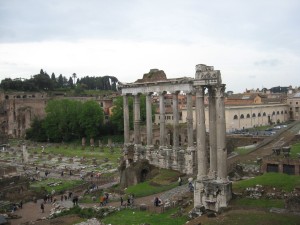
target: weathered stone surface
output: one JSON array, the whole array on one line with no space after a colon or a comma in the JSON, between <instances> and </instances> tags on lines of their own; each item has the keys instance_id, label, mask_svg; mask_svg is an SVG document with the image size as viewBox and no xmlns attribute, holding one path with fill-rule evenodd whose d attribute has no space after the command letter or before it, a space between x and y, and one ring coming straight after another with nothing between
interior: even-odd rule
<instances>
[{"instance_id":1,"label":"weathered stone surface","mask_svg":"<svg viewBox=\"0 0 300 225\"><path fill-rule=\"evenodd\" d=\"M138 79L135 83L152 82L156 81L160 81L167 80L167 78L165 72L162 70L155 69L151 69L149 72L149 73L144 74L142 79Z\"/></svg>"}]
</instances>

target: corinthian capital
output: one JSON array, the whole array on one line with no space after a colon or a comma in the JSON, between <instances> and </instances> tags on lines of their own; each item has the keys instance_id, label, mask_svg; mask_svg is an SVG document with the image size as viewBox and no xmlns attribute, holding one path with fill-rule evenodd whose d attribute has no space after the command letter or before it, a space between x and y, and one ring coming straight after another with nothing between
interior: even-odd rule
<instances>
[{"instance_id":1,"label":"corinthian capital","mask_svg":"<svg viewBox=\"0 0 300 225\"><path fill-rule=\"evenodd\" d=\"M218 85L216 88L216 97L224 97L225 90L226 86L225 88L226 85L224 84L220 84L222 85Z\"/></svg>"}]
</instances>

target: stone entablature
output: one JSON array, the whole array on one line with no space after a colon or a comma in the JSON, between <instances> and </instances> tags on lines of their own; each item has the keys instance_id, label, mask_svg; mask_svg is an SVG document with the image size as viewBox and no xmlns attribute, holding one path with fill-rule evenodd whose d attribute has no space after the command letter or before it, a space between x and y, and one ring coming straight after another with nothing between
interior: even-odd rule
<instances>
[{"instance_id":1,"label":"stone entablature","mask_svg":"<svg viewBox=\"0 0 300 225\"><path fill-rule=\"evenodd\" d=\"M146 159L151 163L159 167L178 170L184 173L192 174L197 170L197 179L195 183L195 190L194 201L195 207L200 206L217 211L222 207L227 206L231 196L231 184L227 178L227 161L226 136L225 107L224 100L225 85L222 83L220 71L216 70L211 66L200 64L196 66L195 79L186 77L153 82L138 82L120 85L123 97L124 133L124 148L125 158L128 162ZM179 141L179 110L178 97L179 93L185 93L187 96L186 108L187 113L186 117L187 125L187 147L180 146ZM153 141L153 125L151 111L151 94L159 94L159 125L160 135L158 148L154 148ZM172 146L169 146L166 130L166 117L165 94L172 93L172 117L173 123L172 138ZM140 94L146 94L146 136L147 134L146 146L142 146L141 135L140 102ZM208 90L209 112L210 118L208 122L210 133L209 135L210 161L208 165L206 137L205 92L206 88ZM128 96L133 94L134 98L133 104L134 108L134 138L132 143L130 139L129 120L129 115ZM214 199L212 203L210 199L212 197L205 190L212 189L221 189L222 191L214 193ZM129 158L128 149L133 145L134 153L133 158ZM196 145L194 143L193 131L195 125L196 131ZM195 96L195 116L193 116L193 96ZM130 168L130 163L125 164Z\"/></svg>"},{"instance_id":2,"label":"stone entablature","mask_svg":"<svg viewBox=\"0 0 300 225\"><path fill-rule=\"evenodd\" d=\"M185 92L189 92L193 91L193 82L192 84L193 79L191 78L179 78L177 79L169 79L165 81L148 82L138 83L132 83L128 84L126 83L120 84L119 88L121 88L122 92L122 94L129 94L133 95L140 94L154 93L154 92L158 93L165 92L173 93L178 91Z\"/></svg>"}]
</instances>

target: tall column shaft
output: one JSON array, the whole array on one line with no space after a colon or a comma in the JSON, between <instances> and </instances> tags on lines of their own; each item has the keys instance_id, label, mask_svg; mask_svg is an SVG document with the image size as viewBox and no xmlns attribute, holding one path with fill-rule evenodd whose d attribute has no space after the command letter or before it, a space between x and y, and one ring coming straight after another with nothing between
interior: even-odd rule
<instances>
[{"instance_id":1,"label":"tall column shaft","mask_svg":"<svg viewBox=\"0 0 300 225\"><path fill-rule=\"evenodd\" d=\"M216 98L215 100L216 95L215 88L213 87L209 87L208 92L209 90L209 133L210 153L210 171L211 175L216 173L217 171L217 148L216 141L217 143L216 124Z\"/></svg>"},{"instance_id":2,"label":"tall column shaft","mask_svg":"<svg viewBox=\"0 0 300 225\"><path fill-rule=\"evenodd\" d=\"M187 93L187 128L188 144L188 148L192 148L194 146L193 133L193 112L192 99L192 95L191 93Z\"/></svg>"},{"instance_id":3,"label":"tall column shaft","mask_svg":"<svg viewBox=\"0 0 300 225\"><path fill-rule=\"evenodd\" d=\"M159 93L159 99L160 115L160 146L165 146L165 110L164 95L165 93L163 92L161 93Z\"/></svg>"},{"instance_id":4,"label":"tall column shaft","mask_svg":"<svg viewBox=\"0 0 300 225\"><path fill-rule=\"evenodd\" d=\"M218 178L224 181L227 181L227 159L226 138L226 132L225 115L224 94L225 89L225 85L221 85L216 88L216 111L218 112L216 118L217 128L216 126L217 134L217 174Z\"/></svg>"},{"instance_id":5,"label":"tall column shaft","mask_svg":"<svg viewBox=\"0 0 300 225\"><path fill-rule=\"evenodd\" d=\"M179 148L179 133L178 129L179 123L178 103L178 92L174 92L176 93L173 93L173 125L173 149L176 150Z\"/></svg>"},{"instance_id":6,"label":"tall column shaft","mask_svg":"<svg viewBox=\"0 0 300 225\"><path fill-rule=\"evenodd\" d=\"M140 141L140 96L141 95L138 94L134 95L134 144L138 144L142 143Z\"/></svg>"},{"instance_id":7,"label":"tall column shaft","mask_svg":"<svg viewBox=\"0 0 300 225\"><path fill-rule=\"evenodd\" d=\"M147 145L149 146L153 144L152 141L153 134L152 123L152 111L151 98L151 94L153 93L148 93L146 96L146 119L147 135Z\"/></svg>"},{"instance_id":8,"label":"tall column shaft","mask_svg":"<svg viewBox=\"0 0 300 225\"><path fill-rule=\"evenodd\" d=\"M127 144L130 142L129 133L129 112L128 101L128 97L125 93L125 95L123 95L123 109L124 125L124 143Z\"/></svg>"},{"instance_id":9,"label":"tall column shaft","mask_svg":"<svg viewBox=\"0 0 300 225\"><path fill-rule=\"evenodd\" d=\"M196 125L197 133L197 150L198 172L197 179L201 180L202 179L206 177L207 173L207 167L206 146L206 137L205 116L204 95L204 87L202 86L198 86L196 92L196 111L197 127Z\"/></svg>"}]
</instances>

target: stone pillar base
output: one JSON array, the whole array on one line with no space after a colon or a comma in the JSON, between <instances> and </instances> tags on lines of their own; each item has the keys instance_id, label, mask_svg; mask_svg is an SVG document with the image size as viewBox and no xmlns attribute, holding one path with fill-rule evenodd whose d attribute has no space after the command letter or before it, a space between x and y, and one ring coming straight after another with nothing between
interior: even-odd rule
<instances>
[{"instance_id":1,"label":"stone pillar base","mask_svg":"<svg viewBox=\"0 0 300 225\"><path fill-rule=\"evenodd\" d=\"M146 159L150 161L152 160L152 155L154 150L154 146L152 145L147 145L146 148Z\"/></svg>"},{"instance_id":2,"label":"stone pillar base","mask_svg":"<svg viewBox=\"0 0 300 225\"><path fill-rule=\"evenodd\" d=\"M143 154L143 152L142 145L140 144L135 144L134 147L134 160L135 162L141 159Z\"/></svg>"},{"instance_id":3,"label":"stone pillar base","mask_svg":"<svg viewBox=\"0 0 300 225\"><path fill-rule=\"evenodd\" d=\"M194 190L194 207L204 206L205 208L213 211L218 212L223 208L227 207L232 197L232 183L230 182L222 182L215 180L197 180L194 184L195 189Z\"/></svg>"}]
</instances>

